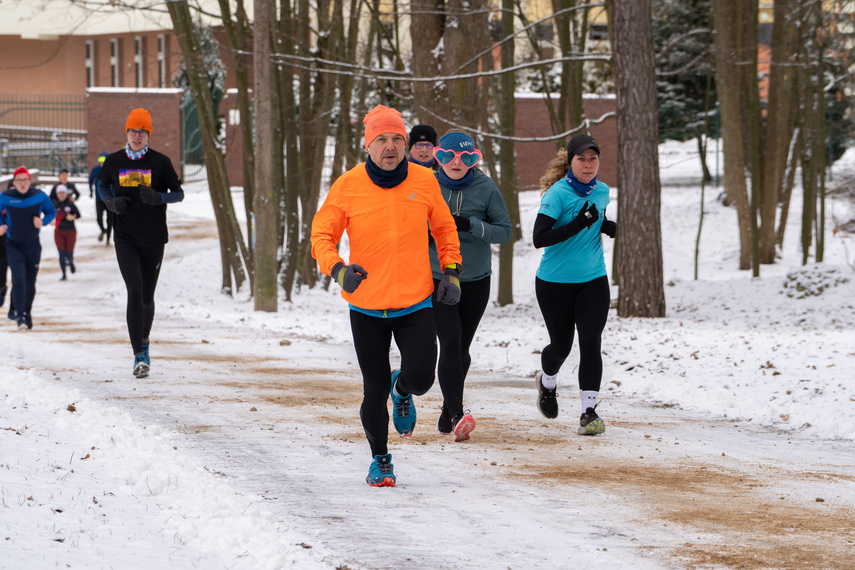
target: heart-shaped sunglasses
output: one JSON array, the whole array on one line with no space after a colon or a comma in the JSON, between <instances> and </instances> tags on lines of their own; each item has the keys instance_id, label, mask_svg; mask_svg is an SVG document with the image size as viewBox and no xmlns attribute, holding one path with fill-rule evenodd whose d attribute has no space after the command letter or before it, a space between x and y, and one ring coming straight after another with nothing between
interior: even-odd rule
<instances>
[{"instance_id":1,"label":"heart-shaped sunglasses","mask_svg":"<svg viewBox=\"0 0 855 570\"><path fill-rule=\"evenodd\" d=\"M465 167L470 168L474 167L482 158L482 154L479 150L469 151L456 151L444 149L438 147L434 149L434 155L438 162L444 166L449 164L454 161L455 158L459 158L460 161Z\"/></svg>"}]
</instances>

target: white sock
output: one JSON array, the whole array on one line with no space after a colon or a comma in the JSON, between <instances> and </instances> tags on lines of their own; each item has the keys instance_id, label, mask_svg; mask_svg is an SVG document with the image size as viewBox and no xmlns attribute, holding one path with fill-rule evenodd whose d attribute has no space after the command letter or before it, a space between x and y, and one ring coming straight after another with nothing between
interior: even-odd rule
<instances>
[{"instance_id":1,"label":"white sock","mask_svg":"<svg viewBox=\"0 0 855 570\"><path fill-rule=\"evenodd\" d=\"M587 410L587 408L595 408L597 404L599 391L587 391L583 390L581 393L581 407L583 415Z\"/></svg>"},{"instance_id":2,"label":"white sock","mask_svg":"<svg viewBox=\"0 0 855 570\"><path fill-rule=\"evenodd\" d=\"M541 382L544 388L548 390L555 390L557 386L557 374L553 375L547 375L544 371L541 375Z\"/></svg>"}]
</instances>

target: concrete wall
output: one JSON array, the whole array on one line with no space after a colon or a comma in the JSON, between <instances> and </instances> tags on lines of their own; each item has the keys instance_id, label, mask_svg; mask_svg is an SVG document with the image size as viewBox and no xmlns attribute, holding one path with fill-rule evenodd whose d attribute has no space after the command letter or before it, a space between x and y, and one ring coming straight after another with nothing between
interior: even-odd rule
<instances>
[{"instance_id":1,"label":"concrete wall","mask_svg":"<svg viewBox=\"0 0 855 570\"><path fill-rule=\"evenodd\" d=\"M171 160L177 172L181 175L181 124L180 109L181 91L177 89L149 89L145 90L125 89L94 89L87 92L88 165L90 170L96 164L98 155L102 152L112 153L124 147L127 142L125 125L128 114L135 108L145 108L152 116L152 133L149 143L150 147L168 156Z\"/></svg>"}]
</instances>

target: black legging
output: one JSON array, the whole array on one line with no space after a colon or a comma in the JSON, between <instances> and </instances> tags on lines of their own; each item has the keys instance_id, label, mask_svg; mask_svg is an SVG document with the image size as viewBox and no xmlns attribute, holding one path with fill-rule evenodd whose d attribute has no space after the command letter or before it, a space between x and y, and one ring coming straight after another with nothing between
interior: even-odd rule
<instances>
[{"instance_id":1,"label":"black legging","mask_svg":"<svg viewBox=\"0 0 855 570\"><path fill-rule=\"evenodd\" d=\"M26 243L19 243L7 238L6 249L8 265L11 271L12 285L11 298L17 311L17 317L30 313L36 293L36 281L39 270L40 258L42 250L40 242L36 240Z\"/></svg>"},{"instance_id":2,"label":"black legging","mask_svg":"<svg viewBox=\"0 0 855 570\"><path fill-rule=\"evenodd\" d=\"M372 317L351 309L350 318L355 350L363 378L363 399L360 410L360 418L373 455L383 455L387 453L389 416L387 406L391 385L391 366L389 356L393 335L401 356L401 371L397 383L398 391L403 395L424 395L434 383L437 351L436 337L431 308L426 308L404 316L391 318Z\"/></svg>"},{"instance_id":3,"label":"black legging","mask_svg":"<svg viewBox=\"0 0 855 570\"><path fill-rule=\"evenodd\" d=\"M127 289L127 306L126 315L129 335L134 354L139 354L142 350L143 339L148 339L151 329L155 311L154 296L164 251L164 244L147 247L137 247L122 243L115 243L115 249L119 268Z\"/></svg>"},{"instance_id":4,"label":"black legging","mask_svg":"<svg viewBox=\"0 0 855 570\"><path fill-rule=\"evenodd\" d=\"M453 418L461 414L463 410L463 398L464 384L471 362L469 350L473 339L488 302L490 293L490 275L477 281L461 282L461 298L459 304L447 305L436 301L436 290L440 284L440 280L434 280L435 288L433 296L433 313L439 344L438 378L443 396L444 404Z\"/></svg>"},{"instance_id":5,"label":"black legging","mask_svg":"<svg viewBox=\"0 0 855 570\"><path fill-rule=\"evenodd\" d=\"M96 220L99 227L102 232L105 232L107 240L109 240L113 223L113 213L106 209L106 203L100 200L96 200ZM102 218L106 218L106 222L102 219Z\"/></svg>"},{"instance_id":6,"label":"black legging","mask_svg":"<svg viewBox=\"0 0 855 570\"><path fill-rule=\"evenodd\" d=\"M607 320L610 300L608 277L604 276L585 283L559 283L549 282L536 278L536 296L551 341L543 350L541 356L542 369L545 374L552 375L557 374L570 352L574 336L574 326L579 332L580 362L578 376L580 390L586 391L599 391L602 375L601 337Z\"/></svg>"}]
</instances>

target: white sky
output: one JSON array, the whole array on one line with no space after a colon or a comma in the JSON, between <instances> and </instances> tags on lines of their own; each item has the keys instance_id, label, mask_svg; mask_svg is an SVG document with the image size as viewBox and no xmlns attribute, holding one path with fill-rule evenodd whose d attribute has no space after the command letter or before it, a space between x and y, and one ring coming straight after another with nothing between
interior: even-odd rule
<instances>
[{"instance_id":1,"label":"white sky","mask_svg":"<svg viewBox=\"0 0 855 570\"><path fill-rule=\"evenodd\" d=\"M171 29L171 22L164 3L157 0L147 0L135 2L137 6L153 5L157 11L136 10L117 13L104 2L95 0L88 3L89 9L84 9L66 0L0 0L0 35L19 35L27 39L44 38L67 34L90 35ZM219 13L218 3L214 0L201 0L202 4L215 13ZM251 15L252 1L247 6Z\"/></svg>"}]
</instances>

